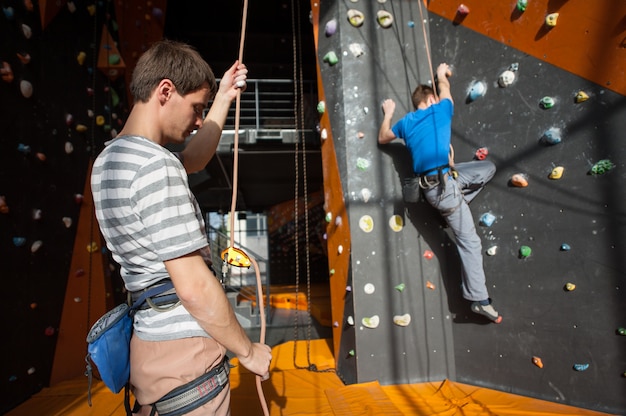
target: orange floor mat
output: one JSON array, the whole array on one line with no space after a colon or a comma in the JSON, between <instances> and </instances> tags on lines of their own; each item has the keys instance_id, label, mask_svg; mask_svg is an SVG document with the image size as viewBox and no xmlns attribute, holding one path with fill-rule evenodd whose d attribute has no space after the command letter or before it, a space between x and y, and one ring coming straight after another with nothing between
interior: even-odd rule
<instances>
[{"instance_id":1,"label":"orange floor mat","mask_svg":"<svg viewBox=\"0 0 626 416\"><path fill-rule=\"evenodd\" d=\"M382 386L375 382L356 384L346 386L333 371L334 361L329 340L312 340L307 346L307 341L288 342L274 348L270 380L263 383L264 394L271 416L306 415L331 416L366 415L405 415L476 416L490 414L507 416L538 415L605 415L597 412L446 380L434 382L404 385ZM45 389L17 408L9 412L6 416L44 415L57 416L124 416L123 393L113 394L99 381L95 381L92 390L92 408L87 405L87 378L83 377L61 383ZM248 416L262 415L254 375L239 366L234 358L231 379L232 400L231 411L233 416L243 415ZM317 373L303 368L309 367L309 361L319 369Z\"/></svg>"}]
</instances>

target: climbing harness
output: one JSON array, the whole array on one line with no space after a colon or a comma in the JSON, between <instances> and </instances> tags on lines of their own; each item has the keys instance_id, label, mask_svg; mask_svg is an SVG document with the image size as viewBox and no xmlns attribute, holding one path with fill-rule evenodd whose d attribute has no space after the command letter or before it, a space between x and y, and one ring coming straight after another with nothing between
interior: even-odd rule
<instances>
[{"instance_id":1,"label":"climbing harness","mask_svg":"<svg viewBox=\"0 0 626 416\"><path fill-rule=\"evenodd\" d=\"M222 274L226 274L229 265L239 267L248 267L253 266L256 273L257 292L258 294L257 299L260 316L260 343L265 343L266 323L264 301L259 267L256 261L241 250L234 247L234 223L238 189L239 135L240 112L241 102L241 89L238 89L236 98L235 115L235 126L233 156L233 171L232 194L230 217L230 244L228 248L222 251L221 255L223 262ZM240 40L238 61L243 63L243 51L247 19L248 5L248 0L244 0L243 6L241 36ZM264 395L261 383L261 376L256 375L256 386L258 395L263 412L265 416L269 416L269 410Z\"/></svg>"}]
</instances>

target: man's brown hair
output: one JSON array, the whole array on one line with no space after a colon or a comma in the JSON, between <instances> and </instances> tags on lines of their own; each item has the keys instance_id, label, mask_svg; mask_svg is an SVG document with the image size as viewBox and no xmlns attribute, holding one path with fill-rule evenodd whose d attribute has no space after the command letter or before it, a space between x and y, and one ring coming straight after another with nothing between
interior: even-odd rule
<instances>
[{"instance_id":1,"label":"man's brown hair","mask_svg":"<svg viewBox=\"0 0 626 416\"><path fill-rule=\"evenodd\" d=\"M418 108L420 103L426 103L429 96L436 96L432 87L428 85L422 84L417 87L414 91L412 95L412 103L416 111Z\"/></svg>"},{"instance_id":2,"label":"man's brown hair","mask_svg":"<svg viewBox=\"0 0 626 416\"><path fill-rule=\"evenodd\" d=\"M130 90L135 102L147 102L154 90L163 79L168 79L172 81L178 93L183 96L199 89L207 84L211 92L211 98L215 95L217 88L216 79L210 66L192 46L179 42L168 40L163 40L155 43L139 58L132 75Z\"/></svg>"}]
</instances>

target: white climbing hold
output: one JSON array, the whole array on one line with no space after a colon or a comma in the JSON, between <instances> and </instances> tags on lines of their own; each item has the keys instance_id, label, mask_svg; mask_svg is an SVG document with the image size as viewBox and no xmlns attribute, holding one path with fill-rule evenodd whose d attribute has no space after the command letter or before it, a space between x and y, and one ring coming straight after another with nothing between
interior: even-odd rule
<instances>
[{"instance_id":1,"label":"white climbing hold","mask_svg":"<svg viewBox=\"0 0 626 416\"><path fill-rule=\"evenodd\" d=\"M367 283L364 287L364 292L367 294L373 294L375 291L375 286L371 283Z\"/></svg>"},{"instance_id":2,"label":"white climbing hold","mask_svg":"<svg viewBox=\"0 0 626 416\"><path fill-rule=\"evenodd\" d=\"M375 315L371 317L365 317L362 319L362 323L365 327L373 329L373 328L377 328L380 322L380 319L378 315Z\"/></svg>"},{"instance_id":3,"label":"white climbing hold","mask_svg":"<svg viewBox=\"0 0 626 416\"><path fill-rule=\"evenodd\" d=\"M404 327L408 326L410 324L411 318L410 314L406 313L408 314L400 315L395 315L393 319L394 324Z\"/></svg>"}]
</instances>

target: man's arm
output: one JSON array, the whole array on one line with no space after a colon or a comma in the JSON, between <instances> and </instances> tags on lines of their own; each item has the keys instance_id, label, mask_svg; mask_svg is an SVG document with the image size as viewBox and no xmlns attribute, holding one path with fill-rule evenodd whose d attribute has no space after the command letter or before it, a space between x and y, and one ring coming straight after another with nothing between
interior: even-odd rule
<instances>
[{"instance_id":1,"label":"man's arm","mask_svg":"<svg viewBox=\"0 0 626 416\"><path fill-rule=\"evenodd\" d=\"M203 122L202 126L196 133L181 153L184 167L187 173L193 173L204 169L215 153L217 148L228 113L229 109L236 98L239 90L245 87L245 82L247 78L247 69L245 65L235 62L225 73L220 82L219 87L210 109Z\"/></svg>"},{"instance_id":2,"label":"man's arm","mask_svg":"<svg viewBox=\"0 0 626 416\"><path fill-rule=\"evenodd\" d=\"M265 378L269 376L269 366L271 359L271 348L264 344L254 343L250 340L239 323L220 283L206 265L201 255L197 252L165 262L165 266L174 284L178 296L186 310L191 314L208 334L227 349L237 355L241 364L252 372Z\"/></svg>"},{"instance_id":3,"label":"man's arm","mask_svg":"<svg viewBox=\"0 0 626 416\"><path fill-rule=\"evenodd\" d=\"M448 64L443 63L438 66L436 73L437 73L437 83L439 100L448 99L453 102L451 92L450 85L448 77L452 75Z\"/></svg>"},{"instance_id":4,"label":"man's arm","mask_svg":"<svg viewBox=\"0 0 626 416\"><path fill-rule=\"evenodd\" d=\"M383 115L383 120L380 127L378 137L378 144L385 144L393 141L396 137L391 128L391 122L395 109L395 102L390 99L384 100L382 105Z\"/></svg>"}]
</instances>

